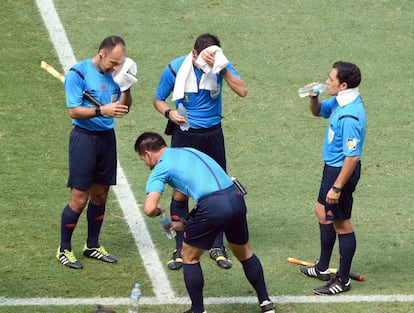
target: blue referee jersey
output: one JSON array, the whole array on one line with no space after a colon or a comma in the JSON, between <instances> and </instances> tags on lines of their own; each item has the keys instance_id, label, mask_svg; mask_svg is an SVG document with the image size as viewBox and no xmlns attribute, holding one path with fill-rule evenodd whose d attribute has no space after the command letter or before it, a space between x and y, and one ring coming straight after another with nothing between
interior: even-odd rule
<instances>
[{"instance_id":1,"label":"blue referee jersey","mask_svg":"<svg viewBox=\"0 0 414 313\"><path fill-rule=\"evenodd\" d=\"M118 101L120 99L121 93L119 87L114 81L111 74L104 74L99 72L93 64L91 59L87 59L77 63L72 67L79 71L84 77L84 78L74 71L69 71L66 75L64 85L66 96L66 104L67 108L74 108L79 106L94 107L92 103L83 98L83 91L86 91L103 105ZM102 131L114 129L114 118L109 116L100 116L86 119L72 119L72 124L91 131Z\"/></svg>"},{"instance_id":2,"label":"blue referee jersey","mask_svg":"<svg viewBox=\"0 0 414 313\"><path fill-rule=\"evenodd\" d=\"M184 97L185 98L175 101L176 109L181 102L187 110L190 127L194 129L209 128L218 124L219 124L222 118L222 91L223 79L221 75L217 74L217 88L214 90L206 90L198 88L198 93L191 93L185 92ZM165 101L171 93L175 84L176 74L181 66L186 56L182 56L172 61L163 71L155 96L157 100ZM234 76L240 78L240 76L234 68L231 62L227 66L227 70L231 72ZM194 70L197 80L197 85L199 86L202 74L195 66Z\"/></svg>"},{"instance_id":3,"label":"blue referee jersey","mask_svg":"<svg viewBox=\"0 0 414 313\"><path fill-rule=\"evenodd\" d=\"M358 156L361 161L362 157L362 151L365 140L366 130L366 115L364 105L357 88L353 89L348 89L336 96L322 102L320 113L322 117L329 118L329 125L324 139L323 152L323 159L326 164L333 167L342 167L345 157ZM345 101L350 100L350 102Z\"/></svg>"},{"instance_id":4,"label":"blue referee jersey","mask_svg":"<svg viewBox=\"0 0 414 313\"><path fill-rule=\"evenodd\" d=\"M153 192L158 192L162 194L164 191L165 183L191 197L197 204L201 197L208 195L214 192L228 188L233 184L232 180L226 173L212 158L201 152L192 148L167 148L162 155L159 161L153 169L147 181L146 189L146 193Z\"/></svg>"}]
</instances>

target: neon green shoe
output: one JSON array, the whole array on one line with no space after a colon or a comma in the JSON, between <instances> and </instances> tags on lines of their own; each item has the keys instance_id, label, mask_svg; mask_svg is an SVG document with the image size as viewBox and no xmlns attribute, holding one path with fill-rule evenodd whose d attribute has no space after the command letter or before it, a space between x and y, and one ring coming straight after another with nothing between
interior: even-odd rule
<instances>
[{"instance_id":1,"label":"neon green shoe","mask_svg":"<svg viewBox=\"0 0 414 313\"><path fill-rule=\"evenodd\" d=\"M73 252L65 249L62 253L62 251L60 251L60 247L58 247L56 257L60 262L62 264L70 268L77 269L81 269L84 267L83 266L76 258Z\"/></svg>"},{"instance_id":2,"label":"neon green shoe","mask_svg":"<svg viewBox=\"0 0 414 313\"><path fill-rule=\"evenodd\" d=\"M223 269L230 269L232 266L232 262L228 259L226 251L224 246L220 248L214 248L210 249L210 258L213 260L215 260L218 266Z\"/></svg>"},{"instance_id":3,"label":"neon green shoe","mask_svg":"<svg viewBox=\"0 0 414 313\"><path fill-rule=\"evenodd\" d=\"M172 257L170 261L168 261L167 266L170 270L178 270L182 268L183 264L183 260L181 256L181 250L179 249L175 249L173 252Z\"/></svg>"},{"instance_id":4,"label":"neon green shoe","mask_svg":"<svg viewBox=\"0 0 414 313\"><path fill-rule=\"evenodd\" d=\"M96 248L88 248L86 244L85 244L83 252L84 256L91 258L92 258L105 262L112 263L116 263L117 259L113 256L108 253L103 246Z\"/></svg>"}]
</instances>

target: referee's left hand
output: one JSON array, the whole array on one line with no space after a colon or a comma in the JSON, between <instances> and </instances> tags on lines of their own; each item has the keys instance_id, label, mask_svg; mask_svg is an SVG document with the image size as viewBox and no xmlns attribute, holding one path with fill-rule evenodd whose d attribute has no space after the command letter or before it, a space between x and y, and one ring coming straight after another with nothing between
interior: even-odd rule
<instances>
[{"instance_id":1,"label":"referee's left hand","mask_svg":"<svg viewBox=\"0 0 414 313\"><path fill-rule=\"evenodd\" d=\"M115 102L101 106L101 113L104 115L120 118L127 114L129 111L129 107L126 105L121 104L118 102Z\"/></svg>"},{"instance_id":2,"label":"referee's left hand","mask_svg":"<svg viewBox=\"0 0 414 313\"><path fill-rule=\"evenodd\" d=\"M337 204L339 202L339 198L341 193L339 192L340 193L334 192L332 188L328 191L326 198L326 202L329 204Z\"/></svg>"},{"instance_id":3,"label":"referee's left hand","mask_svg":"<svg viewBox=\"0 0 414 313\"><path fill-rule=\"evenodd\" d=\"M178 231L180 231L184 230L185 226L186 225L182 222L178 221L172 221L171 224L171 229Z\"/></svg>"}]
</instances>

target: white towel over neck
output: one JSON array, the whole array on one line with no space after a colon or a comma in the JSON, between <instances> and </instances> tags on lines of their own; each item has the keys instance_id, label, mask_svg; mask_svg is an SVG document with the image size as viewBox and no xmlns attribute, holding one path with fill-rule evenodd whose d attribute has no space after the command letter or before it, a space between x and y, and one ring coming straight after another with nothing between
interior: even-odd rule
<instances>
[{"instance_id":1,"label":"white towel over neck","mask_svg":"<svg viewBox=\"0 0 414 313\"><path fill-rule=\"evenodd\" d=\"M186 57L178 71L175 82L172 100L175 101L183 98L185 92L196 93L198 92L197 80L196 76L194 72L194 67L192 61L192 51ZM221 48L217 46L213 45L204 49L212 50L216 52L215 58L215 62L212 67L208 66L204 68L204 72L205 71L200 80L200 89L209 90L217 90L217 78L216 74L220 72L229 62L223 53ZM201 52L196 62L202 61Z\"/></svg>"}]
</instances>

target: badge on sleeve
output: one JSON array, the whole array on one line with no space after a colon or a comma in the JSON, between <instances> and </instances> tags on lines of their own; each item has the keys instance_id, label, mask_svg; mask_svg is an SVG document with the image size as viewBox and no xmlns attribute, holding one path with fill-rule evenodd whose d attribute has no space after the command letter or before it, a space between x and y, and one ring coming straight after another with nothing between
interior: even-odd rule
<instances>
[{"instance_id":1,"label":"badge on sleeve","mask_svg":"<svg viewBox=\"0 0 414 313\"><path fill-rule=\"evenodd\" d=\"M357 146L357 139L353 138L348 138L347 141L347 149L351 151L352 151L356 150Z\"/></svg>"},{"instance_id":2,"label":"badge on sleeve","mask_svg":"<svg viewBox=\"0 0 414 313\"><path fill-rule=\"evenodd\" d=\"M331 144L334 138L334 134L335 134L334 130L331 129L331 127L329 127L328 136L328 143Z\"/></svg>"}]
</instances>

